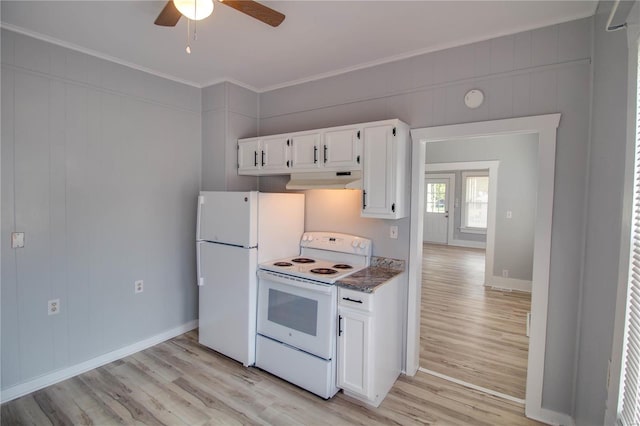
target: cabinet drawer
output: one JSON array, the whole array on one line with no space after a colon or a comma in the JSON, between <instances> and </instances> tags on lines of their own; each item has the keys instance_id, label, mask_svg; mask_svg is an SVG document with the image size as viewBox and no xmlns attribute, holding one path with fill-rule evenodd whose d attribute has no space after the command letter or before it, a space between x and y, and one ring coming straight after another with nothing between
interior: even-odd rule
<instances>
[{"instance_id":1,"label":"cabinet drawer","mask_svg":"<svg viewBox=\"0 0 640 426\"><path fill-rule=\"evenodd\" d=\"M352 290L344 288L338 288L338 301L340 306L348 307L354 309L371 312L373 308L373 294L361 292L356 290Z\"/></svg>"}]
</instances>

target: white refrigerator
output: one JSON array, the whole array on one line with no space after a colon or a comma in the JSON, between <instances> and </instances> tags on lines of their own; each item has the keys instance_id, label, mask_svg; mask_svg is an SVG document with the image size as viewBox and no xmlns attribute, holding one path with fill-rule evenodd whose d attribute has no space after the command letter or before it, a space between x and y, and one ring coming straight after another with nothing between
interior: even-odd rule
<instances>
[{"instance_id":1,"label":"white refrigerator","mask_svg":"<svg viewBox=\"0 0 640 426\"><path fill-rule=\"evenodd\" d=\"M255 364L255 350L257 303L257 265L262 262L297 255L299 251L300 239L304 230L304 194L291 194L248 192L216 192L202 191L198 199L196 240L197 272L199 291L199 343L249 366Z\"/></svg>"}]
</instances>

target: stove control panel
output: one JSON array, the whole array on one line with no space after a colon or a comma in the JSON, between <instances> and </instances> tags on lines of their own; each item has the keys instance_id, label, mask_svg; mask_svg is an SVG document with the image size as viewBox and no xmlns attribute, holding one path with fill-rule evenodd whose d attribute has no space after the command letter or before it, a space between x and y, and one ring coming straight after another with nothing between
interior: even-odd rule
<instances>
[{"instance_id":1,"label":"stove control panel","mask_svg":"<svg viewBox=\"0 0 640 426\"><path fill-rule=\"evenodd\" d=\"M305 232L302 237L301 242L301 247L329 250L339 252L358 254L370 257L372 249L372 243L370 239L347 234L328 232Z\"/></svg>"}]
</instances>

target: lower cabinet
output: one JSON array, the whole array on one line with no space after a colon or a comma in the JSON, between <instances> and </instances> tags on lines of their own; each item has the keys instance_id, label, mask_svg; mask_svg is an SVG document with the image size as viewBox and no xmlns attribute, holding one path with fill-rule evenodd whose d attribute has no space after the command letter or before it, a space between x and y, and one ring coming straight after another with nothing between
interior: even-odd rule
<instances>
[{"instance_id":1,"label":"lower cabinet","mask_svg":"<svg viewBox=\"0 0 640 426\"><path fill-rule=\"evenodd\" d=\"M344 288L338 289L338 313L339 317L337 363L337 385L347 395L377 407L383 400L401 372L402 332L400 313L400 275L381 286L373 293L366 293Z\"/></svg>"}]
</instances>

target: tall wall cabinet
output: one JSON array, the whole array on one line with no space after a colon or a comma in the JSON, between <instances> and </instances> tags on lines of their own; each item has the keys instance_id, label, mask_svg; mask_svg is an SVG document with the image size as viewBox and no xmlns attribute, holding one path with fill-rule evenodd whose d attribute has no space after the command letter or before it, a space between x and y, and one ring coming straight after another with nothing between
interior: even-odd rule
<instances>
[{"instance_id":1,"label":"tall wall cabinet","mask_svg":"<svg viewBox=\"0 0 640 426\"><path fill-rule=\"evenodd\" d=\"M361 171L362 179L358 187L362 192L362 205L361 216L369 218L398 219L408 216L408 202L410 195L410 134L408 125L397 119L388 120L275 135L243 139L238 140L238 175L272 175L293 174L300 175L323 172L328 176ZM322 187L322 180L318 180L318 188Z\"/></svg>"}]
</instances>

